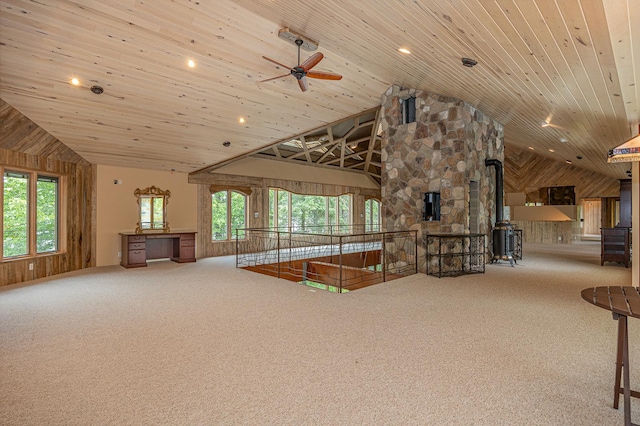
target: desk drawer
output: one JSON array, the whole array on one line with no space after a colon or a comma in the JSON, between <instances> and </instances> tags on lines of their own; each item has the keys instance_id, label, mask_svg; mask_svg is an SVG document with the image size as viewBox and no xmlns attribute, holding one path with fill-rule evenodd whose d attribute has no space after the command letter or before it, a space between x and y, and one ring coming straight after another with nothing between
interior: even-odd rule
<instances>
[{"instance_id":1,"label":"desk drawer","mask_svg":"<svg viewBox=\"0 0 640 426\"><path fill-rule=\"evenodd\" d=\"M130 250L128 253L128 263L131 264L145 264L146 262L146 253L144 249L140 250Z\"/></svg>"},{"instance_id":2,"label":"desk drawer","mask_svg":"<svg viewBox=\"0 0 640 426\"><path fill-rule=\"evenodd\" d=\"M137 235L135 236L128 236L127 238L129 243L138 242L145 242L145 238L147 238L143 235Z\"/></svg>"},{"instance_id":3,"label":"desk drawer","mask_svg":"<svg viewBox=\"0 0 640 426\"><path fill-rule=\"evenodd\" d=\"M137 243L129 241L128 247L129 251L134 250L140 250L140 249L144 250L146 245L147 244L143 241L144 242L139 242Z\"/></svg>"},{"instance_id":4,"label":"desk drawer","mask_svg":"<svg viewBox=\"0 0 640 426\"><path fill-rule=\"evenodd\" d=\"M195 262L195 246L181 246L180 251L179 258L178 262Z\"/></svg>"},{"instance_id":5,"label":"desk drawer","mask_svg":"<svg viewBox=\"0 0 640 426\"><path fill-rule=\"evenodd\" d=\"M195 245L195 239L187 240L181 238L180 241L180 246L183 247L194 247Z\"/></svg>"}]
</instances>

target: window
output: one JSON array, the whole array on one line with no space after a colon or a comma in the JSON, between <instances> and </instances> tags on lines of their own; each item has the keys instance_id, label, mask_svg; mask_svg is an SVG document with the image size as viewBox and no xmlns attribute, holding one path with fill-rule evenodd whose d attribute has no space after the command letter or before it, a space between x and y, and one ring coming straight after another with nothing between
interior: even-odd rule
<instances>
[{"instance_id":1,"label":"window","mask_svg":"<svg viewBox=\"0 0 640 426\"><path fill-rule=\"evenodd\" d=\"M380 232L380 201L373 199L369 199L365 201L365 232Z\"/></svg>"},{"instance_id":2,"label":"window","mask_svg":"<svg viewBox=\"0 0 640 426\"><path fill-rule=\"evenodd\" d=\"M246 195L234 190L227 190L217 192L212 194L212 241L222 241L235 240L237 233L237 238L241 239L245 238L245 232L241 229L246 228L247 220Z\"/></svg>"},{"instance_id":3,"label":"window","mask_svg":"<svg viewBox=\"0 0 640 426\"><path fill-rule=\"evenodd\" d=\"M4 170L2 191L3 195L3 259L57 252L60 246L59 238L60 208L60 177L41 175L35 172L16 171Z\"/></svg>"},{"instance_id":4,"label":"window","mask_svg":"<svg viewBox=\"0 0 640 426\"><path fill-rule=\"evenodd\" d=\"M278 189L270 189L269 196L269 227L290 228L297 231L326 232L337 231L339 224L341 229L347 232L351 223L352 197L348 194L336 197L309 195L301 195Z\"/></svg>"}]
</instances>

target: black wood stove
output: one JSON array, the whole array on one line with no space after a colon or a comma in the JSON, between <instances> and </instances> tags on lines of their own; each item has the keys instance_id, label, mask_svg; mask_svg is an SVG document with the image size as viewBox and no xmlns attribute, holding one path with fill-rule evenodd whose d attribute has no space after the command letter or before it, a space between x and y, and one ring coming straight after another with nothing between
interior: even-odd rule
<instances>
[{"instance_id":1,"label":"black wood stove","mask_svg":"<svg viewBox=\"0 0 640 426\"><path fill-rule=\"evenodd\" d=\"M496 195L496 223L492 230L493 250L491 261L493 263L502 260L508 260L513 267L516 262L514 257L515 243L515 234L513 226L509 221L503 219L503 167L501 162L496 159L486 159L484 164L488 167L491 166L495 167L496 177L496 183L495 187Z\"/></svg>"}]
</instances>

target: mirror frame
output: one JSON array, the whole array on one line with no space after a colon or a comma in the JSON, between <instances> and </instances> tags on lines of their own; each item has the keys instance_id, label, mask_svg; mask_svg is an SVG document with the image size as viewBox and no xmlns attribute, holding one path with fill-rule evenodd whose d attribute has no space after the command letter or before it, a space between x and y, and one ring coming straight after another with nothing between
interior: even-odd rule
<instances>
[{"instance_id":1,"label":"mirror frame","mask_svg":"<svg viewBox=\"0 0 640 426\"><path fill-rule=\"evenodd\" d=\"M153 185L142 190L138 188L134 191L134 195L136 196L139 207L138 208L138 223L135 232L138 234L149 231L156 231L160 230L165 233L170 231L169 225L167 219L167 210L168 200L171 195L170 190L162 190ZM159 227L143 228L142 223L142 204L140 200L144 198L162 198L163 201L162 208L163 221L159 223L163 226Z\"/></svg>"}]
</instances>

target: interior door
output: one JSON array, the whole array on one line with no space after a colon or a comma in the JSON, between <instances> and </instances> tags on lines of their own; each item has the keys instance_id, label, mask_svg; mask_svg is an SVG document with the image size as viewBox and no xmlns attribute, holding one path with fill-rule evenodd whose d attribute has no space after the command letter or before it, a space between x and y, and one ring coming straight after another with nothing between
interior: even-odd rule
<instances>
[{"instance_id":1,"label":"interior door","mask_svg":"<svg viewBox=\"0 0 640 426\"><path fill-rule=\"evenodd\" d=\"M601 199L583 199L581 203L582 204L583 218L583 236L600 235L601 219Z\"/></svg>"}]
</instances>

